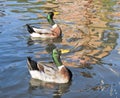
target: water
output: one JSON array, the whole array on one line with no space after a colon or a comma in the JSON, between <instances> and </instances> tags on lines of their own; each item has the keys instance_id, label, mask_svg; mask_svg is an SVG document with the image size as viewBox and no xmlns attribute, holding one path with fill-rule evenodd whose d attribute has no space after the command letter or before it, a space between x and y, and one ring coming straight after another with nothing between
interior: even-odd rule
<instances>
[{"instance_id":1,"label":"water","mask_svg":"<svg viewBox=\"0 0 120 98\"><path fill-rule=\"evenodd\" d=\"M45 27L49 26L46 20L46 16L47 12L52 11L58 11L59 4L55 1L39 0L41 1L33 0L1 0L0 3L0 55L1 53L0 60L0 98L102 98L100 97L107 98L120 98L120 71L119 73L120 67L120 40L119 36L120 30L119 31L120 23L119 25L120 17L116 12L120 13L119 3L116 3L116 0L110 2L106 4L107 1L103 3L104 5L99 12L108 14L107 17L108 20L101 15L103 14L98 14L102 22L108 23L106 27L100 27L100 24L95 27L94 23L90 25L90 30L92 30L91 37L86 35L82 38L78 38L72 37L65 32L73 31L78 32L78 30L70 28L77 25L76 20L72 21L66 19L68 18L62 18L62 14L58 15L55 20L60 23L64 32L63 39L53 41L53 40L48 41L44 41L40 40L34 41L31 40L27 31L25 24L29 24L37 26ZM30 56L37 60L44 62L51 62L51 48L54 47L65 49L73 49L72 53L63 54L62 59L65 64L72 67L69 67L73 74L73 77L71 82L67 84L61 84L47 83L36 80L30 78L27 67L26 60L26 56ZM79 64L80 62L78 59L78 55L87 58L90 64L85 64L85 66ZM85 42L92 42L87 44L81 44ZM82 27L83 31L87 31L87 30L83 28ZM65 3L69 5L72 2ZM96 39L93 44L92 40L95 39ZM104 32L100 35L99 34L100 32ZM95 10L91 11L95 13ZM97 31L99 33L93 33Z\"/></svg>"}]
</instances>

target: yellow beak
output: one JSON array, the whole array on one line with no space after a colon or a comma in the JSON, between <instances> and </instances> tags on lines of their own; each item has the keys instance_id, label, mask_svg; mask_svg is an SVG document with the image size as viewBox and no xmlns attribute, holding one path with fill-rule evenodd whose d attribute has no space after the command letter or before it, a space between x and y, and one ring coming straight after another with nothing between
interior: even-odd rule
<instances>
[{"instance_id":1,"label":"yellow beak","mask_svg":"<svg viewBox=\"0 0 120 98\"><path fill-rule=\"evenodd\" d=\"M58 15L60 13L58 12L54 12L53 11L54 15Z\"/></svg>"},{"instance_id":2,"label":"yellow beak","mask_svg":"<svg viewBox=\"0 0 120 98\"><path fill-rule=\"evenodd\" d=\"M70 50L68 49L60 49L62 54L70 52Z\"/></svg>"}]
</instances>

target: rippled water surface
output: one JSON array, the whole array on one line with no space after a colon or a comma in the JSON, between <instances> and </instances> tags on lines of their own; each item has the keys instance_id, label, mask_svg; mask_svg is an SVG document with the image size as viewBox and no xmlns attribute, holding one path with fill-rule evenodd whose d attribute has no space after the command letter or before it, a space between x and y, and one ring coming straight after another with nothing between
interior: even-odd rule
<instances>
[{"instance_id":1,"label":"rippled water surface","mask_svg":"<svg viewBox=\"0 0 120 98\"><path fill-rule=\"evenodd\" d=\"M37 60L45 62L51 62L51 48L55 47L69 49L73 48L75 46L69 45L73 42L80 39L70 38L64 38L65 34L63 34L63 41L64 39L69 43L64 45L60 39L54 42L53 40L49 41L45 41L41 40L33 41L30 38L26 28L25 24L29 24L37 26L45 27L49 26L46 20L46 16L47 12L52 11L57 11L58 5L54 0L0 0L0 98L120 98L120 37L119 39L120 33L120 5L119 3L116 3L116 0L109 0L114 3L107 4L110 6L104 6L101 12L112 12L119 13L118 15L108 15L109 21L105 24L110 26L101 30L105 31L101 39L95 42L102 42L101 47L87 48L87 52L92 51L88 53L94 60L98 60L98 62L91 63L89 67L79 67L79 63L77 67L69 67L73 74L73 77L71 82L67 84L61 84L47 83L36 80L30 78L27 67L26 60L26 56L30 56ZM62 59L63 57L64 61L72 62L72 57L73 57L77 50L67 54L63 54ZM65 20L60 20L56 18L56 21L64 25L69 25L73 26L75 23L63 21ZM81 55L82 50L86 50L85 46L78 49ZM106 52L96 52L101 49ZM101 28L94 28L97 29L99 34ZM91 55L92 53L95 54L93 58ZM103 21L107 21L104 18ZM78 62L76 61L73 60L73 62ZM93 28L93 26L90 27ZM71 30L70 29L65 30ZM66 57L71 57L69 58Z\"/></svg>"}]
</instances>

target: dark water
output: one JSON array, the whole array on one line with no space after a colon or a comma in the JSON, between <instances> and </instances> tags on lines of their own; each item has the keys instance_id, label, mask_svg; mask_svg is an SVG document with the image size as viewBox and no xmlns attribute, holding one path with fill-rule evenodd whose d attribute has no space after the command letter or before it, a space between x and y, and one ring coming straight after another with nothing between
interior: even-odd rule
<instances>
[{"instance_id":1,"label":"dark water","mask_svg":"<svg viewBox=\"0 0 120 98\"><path fill-rule=\"evenodd\" d=\"M45 6L48 1L45 0L40 0L40 2L37 2L37 0L1 0L0 3L0 98L120 98L120 37L119 39L120 33L119 35L120 31L119 29L120 25L120 16L116 16L108 17L112 20L108 24L112 27L114 32L117 36L116 38L115 47L110 51L108 56L102 58L102 63L98 64L91 65L93 69L85 68L70 68L73 73L73 78L71 82L67 84L62 84L62 85L50 83L45 83L40 81L34 80L31 79L27 69L26 60L26 56L31 56L37 58L39 55L41 61L47 61L47 62L51 61L50 54L44 54L45 50L46 52L47 47L49 47L48 42L36 41L35 43L33 42L29 39L29 35L25 28L25 24L27 23L32 24L37 26L37 24L43 25L43 24L47 26L47 23L45 18L46 14L46 12L53 10L53 8L51 7L47 7ZM120 7L116 4L111 7L112 8L114 12L120 12ZM59 46L59 41L56 44L57 47L65 47L60 45ZM38 12L39 14L40 12L39 17L38 16ZM49 1L51 4L52 2ZM86 74L88 75L83 75Z\"/></svg>"}]
</instances>

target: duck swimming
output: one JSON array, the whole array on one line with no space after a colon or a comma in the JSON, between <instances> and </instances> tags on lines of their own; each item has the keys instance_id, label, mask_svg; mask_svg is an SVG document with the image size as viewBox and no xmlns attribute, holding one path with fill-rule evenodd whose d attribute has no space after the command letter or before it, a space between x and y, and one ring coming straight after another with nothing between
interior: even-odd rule
<instances>
[{"instance_id":1,"label":"duck swimming","mask_svg":"<svg viewBox=\"0 0 120 98\"><path fill-rule=\"evenodd\" d=\"M49 65L40 63L38 63L35 61L30 58L32 57L27 57L27 62L29 71L32 78L37 79L48 82L61 83L67 83L71 80L72 76L72 72L64 65L62 63L60 58L61 52L57 49L53 49L52 54L52 58L54 62L54 63L53 65Z\"/></svg>"},{"instance_id":2,"label":"duck swimming","mask_svg":"<svg viewBox=\"0 0 120 98\"><path fill-rule=\"evenodd\" d=\"M46 38L56 38L60 36L61 36L62 31L58 24L55 23L53 19L54 13L53 12L49 12L47 16L47 19L49 23L50 23L52 27L49 29L41 28L37 28L33 27L28 24L26 24L28 32L29 32L31 37L35 37Z\"/></svg>"}]
</instances>

